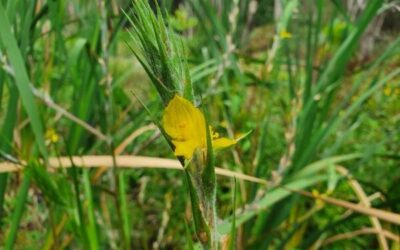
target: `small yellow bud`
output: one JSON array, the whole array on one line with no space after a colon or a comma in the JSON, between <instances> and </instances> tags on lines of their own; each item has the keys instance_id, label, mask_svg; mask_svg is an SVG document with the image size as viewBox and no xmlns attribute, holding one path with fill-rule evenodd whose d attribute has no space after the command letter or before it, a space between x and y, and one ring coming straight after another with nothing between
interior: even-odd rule
<instances>
[{"instance_id":1,"label":"small yellow bud","mask_svg":"<svg viewBox=\"0 0 400 250\"><path fill-rule=\"evenodd\" d=\"M288 39L292 38L292 34L289 32L285 30L282 30L279 35L281 39Z\"/></svg>"}]
</instances>

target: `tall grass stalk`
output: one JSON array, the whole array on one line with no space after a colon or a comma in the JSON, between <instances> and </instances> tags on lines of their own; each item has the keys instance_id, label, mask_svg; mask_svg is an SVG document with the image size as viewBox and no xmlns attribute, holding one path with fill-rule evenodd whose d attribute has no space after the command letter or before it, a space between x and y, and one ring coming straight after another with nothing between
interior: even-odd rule
<instances>
[{"instance_id":1,"label":"tall grass stalk","mask_svg":"<svg viewBox=\"0 0 400 250\"><path fill-rule=\"evenodd\" d=\"M132 40L136 43L130 48L145 69L162 100L164 106L168 105L175 95L181 95L192 101L196 101L195 94L201 94L196 90L192 87L188 66L185 57L185 47L181 39L171 30L167 26L163 18L162 13L158 5L156 5L156 16L147 1L140 1L135 2L130 21L133 27L130 33ZM216 182L213 151L211 143L211 137L209 129L206 129L207 148L207 152L196 151L192 160L185 159L182 157L178 157L184 168L191 201L192 213L197 236L199 240L205 249L218 249L218 239L216 223L217 218L216 213ZM175 149L170 137L160 125L159 128L173 150ZM208 121L206 117L205 129L209 127Z\"/></svg>"}]
</instances>

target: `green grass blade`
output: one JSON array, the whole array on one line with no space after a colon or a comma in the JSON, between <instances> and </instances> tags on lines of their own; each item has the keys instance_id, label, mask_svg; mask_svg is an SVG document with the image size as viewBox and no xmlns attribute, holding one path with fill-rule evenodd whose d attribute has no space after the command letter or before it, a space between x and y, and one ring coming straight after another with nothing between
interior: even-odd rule
<instances>
[{"instance_id":1,"label":"green grass blade","mask_svg":"<svg viewBox=\"0 0 400 250\"><path fill-rule=\"evenodd\" d=\"M92 250L96 250L100 249L99 244L96 225L96 221L94 213L94 208L95 206L93 202L92 188L89 176L89 170L84 170L83 173L83 185L85 196L85 200L87 216L87 225L85 222L85 226L87 230L87 233L88 239L90 243L90 249Z\"/></svg>"},{"instance_id":2,"label":"green grass blade","mask_svg":"<svg viewBox=\"0 0 400 250\"><path fill-rule=\"evenodd\" d=\"M19 91L21 97L22 103L30 120L31 126L36 139L35 141L41 153L44 157L47 157L47 151L44 143L43 130L43 126L40 119L37 106L35 104L33 95L30 89L29 84L30 83L25 64L20 51L18 48L17 42L11 31L12 30L5 12L2 5L0 3L0 38L7 54L12 67L14 71L15 82Z\"/></svg>"},{"instance_id":3,"label":"green grass blade","mask_svg":"<svg viewBox=\"0 0 400 250\"><path fill-rule=\"evenodd\" d=\"M236 215L235 210L236 212L237 186L237 181L235 177L234 180L233 196L233 200L232 209L233 209L232 222L231 229L229 242L228 249L232 250L236 249Z\"/></svg>"},{"instance_id":4,"label":"green grass blade","mask_svg":"<svg viewBox=\"0 0 400 250\"><path fill-rule=\"evenodd\" d=\"M308 165L291 177L291 178L299 180L297 179L305 178L311 175L315 175L318 172L325 168L329 167L330 164L334 164L339 163L345 161L361 158L362 154L348 154L350 155L346 155L336 156L324 159L321 160Z\"/></svg>"},{"instance_id":5,"label":"green grass blade","mask_svg":"<svg viewBox=\"0 0 400 250\"><path fill-rule=\"evenodd\" d=\"M269 207L270 207L288 196L292 195L292 193L286 189L278 187L269 191L260 199L252 203L250 206L253 209L249 209L238 215L236 219L236 226L241 225L257 215L264 210ZM299 180L294 181L284 186L293 190L300 190L309 187L327 179L327 176L314 176L311 178L307 178ZM231 224L231 220L225 220L220 224L218 226L218 230L220 234L226 234L230 232Z\"/></svg>"},{"instance_id":6,"label":"green grass blade","mask_svg":"<svg viewBox=\"0 0 400 250\"><path fill-rule=\"evenodd\" d=\"M187 243L186 248L189 250L194 250L194 244L192 238L190 227L190 226L186 220L185 221L185 229L186 241Z\"/></svg>"},{"instance_id":7,"label":"green grass blade","mask_svg":"<svg viewBox=\"0 0 400 250\"><path fill-rule=\"evenodd\" d=\"M14 85L10 85L9 90L9 97L6 116L5 116L0 135L1 149L5 154L11 153L12 150L13 130L15 126L17 118L18 91ZM2 224L2 219L4 199L6 189L7 185L8 175L9 174L5 173L0 175L0 228Z\"/></svg>"},{"instance_id":8,"label":"green grass blade","mask_svg":"<svg viewBox=\"0 0 400 250\"><path fill-rule=\"evenodd\" d=\"M6 238L5 237L6 241L4 247L5 250L10 250L14 248L17 235L20 225L20 223L27 200L29 187L30 187L31 177L28 172L25 172L23 178L22 184L19 189L17 195L15 202L15 206L13 210L13 215L12 213L10 228Z\"/></svg>"},{"instance_id":9,"label":"green grass blade","mask_svg":"<svg viewBox=\"0 0 400 250\"><path fill-rule=\"evenodd\" d=\"M63 206L67 205L65 198L59 189L58 183L56 182L54 177L50 175L48 171L41 165L33 161L26 170L31 177L32 181L38 187L49 202L52 202L58 205Z\"/></svg>"},{"instance_id":10,"label":"green grass blade","mask_svg":"<svg viewBox=\"0 0 400 250\"><path fill-rule=\"evenodd\" d=\"M375 1L370 1L353 29L347 38L335 53L320 77L315 88L313 89L312 94L313 97L318 94L323 94L323 92L329 90L328 87L332 87L343 75L347 63L352 55L361 36L370 22L376 15L383 2L382 0ZM315 138L315 130L320 128L324 121L319 119L318 115L325 115L322 111L318 110L318 106L319 102L313 98L309 98L308 102L304 104L304 107L299 117L298 128L296 139L296 148L301 148L304 150L296 150L294 157L294 164L292 168L292 172L308 163L311 159L312 153L314 149L310 149L310 146L315 148L315 145L309 143L310 139L317 141ZM329 104L330 100L325 100ZM308 154L303 153L308 150Z\"/></svg>"},{"instance_id":11,"label":"green grass blade","mask_svg":"<svg viewBox=\"0 0 400 250\"><path fill-rule=\"evenodd\" d=\"M374 1L369 1L362 15L359 19L355 27L340 47L331 60L318 81L318 84L314 94L318 93L329 85L333 84L336 81L342 76L346 65L355 50L357 44L361 36L365 30L367 26L376 15L383 2L382 0L378 0Z\"/></svg>"},{"instance_id":12,"label":"green grass blade","mask_svg":"<svg viewBox=\"0 0 400 250\"><path fill-rule=\"evenodd\" d=\"M124 245L126 249L132 248L131 247L131 230L132 230L131 226L130 213L129 213L127 196L125 193L127 189L126 190L125 176L124 172L120 171L118 174L118 180L119 178L118 185L119 183L118 192L120 204L121 216L123 233Z\"/></svg>"},{"instance_id":13,"label":"green grass blade","mask_svg":"<svg viewBox=\"0 0 400 250\"><path fill-rule=\"evenodd\" d=\"M73 165L71 170L71 174L73 183L74 193L75 202L74 206L75 210L74 212L77 213L76 223L79 230L78 232L74 232L80 237L83 242L82 242L86 249L91 249L86 226L84 214L83 209L83 205L80 196L81 192L80 191L80 186L78 176L78 171L77 166ZM73 163L72 158L71 161Z\"/></svg>"}]
</instances>

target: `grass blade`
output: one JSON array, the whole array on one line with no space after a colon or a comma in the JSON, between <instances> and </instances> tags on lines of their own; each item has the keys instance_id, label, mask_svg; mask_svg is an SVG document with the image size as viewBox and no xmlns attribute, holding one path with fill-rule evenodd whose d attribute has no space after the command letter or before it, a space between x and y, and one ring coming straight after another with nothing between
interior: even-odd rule
<instances>
[{"instance_id":1,"label":"grass blade","mask_svg":"<svg viewBox=\"0 0 400 250\"><path fill-rule=\"evenodd\" d=\"M13 210L13 214L12 215L10 228L6 238L6 241L4 247L5 250L10 250L14 248L15 241L17 236L18 228L19 230L20 223L23 213L27 201L29 186L30 188L31 177L28 172L25 172L23 179L22 185L20 186L15 202L15 206Z\"/></svg>"},{"instance_id":2,"label":"grass blade","mask_svg":"<svg viewBox=\"0 0 400 250\"><path fill-rule=\"evenodd\" d=\"M11 31L12 30L5 12L2 5L0 3L0 38L7 54L12 67L14 71L15 82L21 97L22 103L30 120L31 126L36 139L35 141L42 155L47 159L47 151L44 142L43 132L43 128L42 123L39 116L38 109L34 101L33 95L30 89L29 84L29 79L23 58L19 49L18 48L17 42Z\"/></svg>"}]
</instances>

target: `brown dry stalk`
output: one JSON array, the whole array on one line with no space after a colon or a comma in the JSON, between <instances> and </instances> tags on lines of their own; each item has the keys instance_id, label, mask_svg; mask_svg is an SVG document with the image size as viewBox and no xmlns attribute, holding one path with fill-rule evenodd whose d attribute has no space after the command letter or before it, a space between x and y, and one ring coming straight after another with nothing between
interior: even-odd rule
<instances>
[{"instance_id":1,"label":"brown dry stalk","mask_svg":"<svg viewBox=\"0 0 400 250\"><path fill-rule=\"evenodd\" d=\"M144 133L150 130L154 130L158 128L153 124L151 124L146 126L138 128L134 131L120 144L118 146L114 151L115 156L116 155L120 155L131 142L139 136ZM107 166L100 166L92 178L92 182L97 182L98 179L105 173L108 168Z\"/></svg>"},{"instance_id":2,"label":"brown dry stalk","mask_svg":"<svg viewBox=\"0 0 400 250\"><path fill-rule=\"evenodd\" d=\"M132 132L115 150L115 154L118 155L120 155L129 144L136 138L142 134L148 131L157 129L157 126L153 125L155 124L152 124L145 126L138 129Z\"/></svg>"},{"instance_id":3,"label":"brown dry stalk","mask_svg":"<svg viewBox=\"0 0 400 250\"><path fill-rule=\"evenodd\" d=\"M400 215L395 213L365 206L360 204L356 204L342 200L322 195L314 195L308 192L301 190L296 190L282 186L281 187L291 192L315 199L319 199L327 203L349 209L349 210L377 218L392 223L400 225ZM151 168L184 170L177 160L153 157L135 156L129 156L123 155L121 156L115 156L116 164L118 168ZM87 155L85 156L59 157L54 157L49 159L49 167L54 169L59 168L68 168L72 166L71 158L75 166L88 168L105 166L110 168L114 166L112 156L104 155L95 156L93 155ZM271 184L265 180L255 177L220 168L216 167L216 174L223 176L231 177L252 182L267 185ZM0 163L0 173L21 171L24 168L18 164L8 162Z\"/></svg>"},{"instance_id":4,"label":"brown dry stalk","mask_svg":"<svg viewBox=\"0 0 400 250\"><path fill-rule=\"evenodd\" d=\"M74 122L91 133L95 135L100 139L103 140L107 140L107 136L104 134L99 130L95 128L86 122L82 120L59 105L53 101L53 99L47 94L41 92L32 86L31 85L32 92L36 97L40 99L49 107L57 111L58 113Z\"/></svg>"},{"instance_id":5,"label":"brown dry stalk","mask_svg":"<svg viewBox=\"0 0 400 250\"><path fill-rule=\"evenodd\" d=\"M183 169L178 160L153 157L120 155L122 156L115 156L116 164L118 168L149 168L172 169L183 170ZM74 165L80 167L92 168L104 166L108 168L113 168L113 157L108 155L87 155L85 156L59 157L53 157L48 160L50 168L68 168L72 166L71 158ZM216 174L223 176L232 177L239 179L261 184L268 185L267 181L262 179L229 170L216 167ZM23 169L21 165L8 162L0 163L0 173L21 171Z\"/></svg>"},{"instance_id":6,"label":"brown dry stalk","mask_svg":"<svg viewBox=\"0 0 400 250\"><path fill-rule=\"evenodd\" d=\"M305 191L301 190L296 190L282 186L282 188L295 193L311 198L315 199L319 199L329 204L346 208L359 213L375 217L388 222L400 225L400 214L393 213L388 211L378 209L365 206L334 198L323 195L315 195Z\"/></svg>"},{"instance_id":7,"label":"brown dry stalk","mask_svg":"<svg viewBox=\"0 0 400 250\"><path fill-rule=\"evenodd\" d=\"M388 239L390 239L397 242L400 242L400 236L397 235L391 232L384 230L377 230L374 228L364 228L355 231L341 234L338 234L327 239L321 244L323 245L327 245L340 240L349 239L360 235L373 234L381 234Z\"/></svg>"},{"instance_id":8,"label":"brown dry stalk","mask_svg":"<svg viewBox=\"0 0 400 250\"><path fill-rule=\"evenodd\" d=\"M340 174L347 177L350 185L354 191L361 202L361 204L367 207L371 207L371 204L369 199L362 187L355 179L354 180L350 174L349 176L349 171L345 168L341 166L337 166L336 169ZM384 235L382 227L380 222L376 217L370 216L370 219L371 223L376 231L377 236L379 244L381 249L386 250L390 249L389 248L388 244Z\"/></svg>"}]
</instances>

